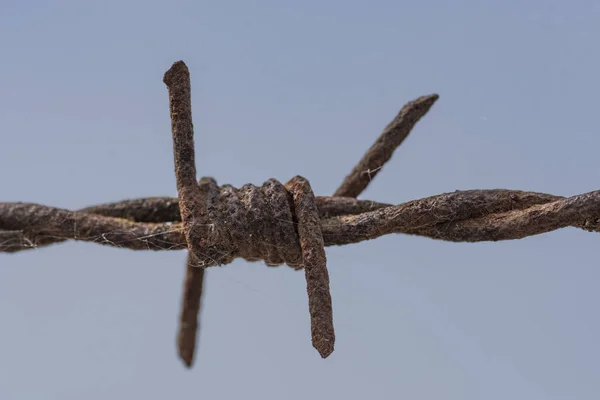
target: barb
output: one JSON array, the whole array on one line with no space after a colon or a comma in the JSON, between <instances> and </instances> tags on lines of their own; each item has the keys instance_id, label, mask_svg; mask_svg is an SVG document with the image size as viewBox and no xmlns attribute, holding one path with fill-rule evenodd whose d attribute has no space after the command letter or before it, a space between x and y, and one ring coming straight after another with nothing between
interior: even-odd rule
<instances>
[{"instance_id":1,"label":"barb","mask_svg":"<svg viewBox=\"0 0 600 400\"><path fill-rule=\"evenodd\" d=\"M400 111L393 121L388 124L378 139L367 152L352 171L345 179L334 195L341 197L358 197L381 170L386 162L389 161L397 147L404 141L412 129L416 124L429 110L439 97L437 94L434 94L420 97L406 104Z\"/></svg>"},{"instance_id":2,"label":"barb","mask_svg":"<svg viewBox=\"0 0 600 400\"><path fill-rule=\"evenodd\" d=\"M196 185L196 174L193 125L191 107L191 87L189 70L183 61L178 61L165 73L163 81L167 86L169 94L174 150L175 171L181 220L183 221L188 250L188 255L185 276L178 338L177 339L179 355L188 368L192 366L197 339L198 315L200 309L205 275L204 269L205 265L198 257L202 252L200 244L211 240L215 241L217 255L211 251L212 255L218 257L221 252L218 248L218 237L211 236L210 223L206 215L210 200L208 193L201 189L207 187L201 182ZM215 264L225 263L227 259L215 261Z\"/></svg>"},{"instance_id":3,"label":"barb","mask_svg":"<svg viewBox=\"0 0 600 400\"><path fill-rule=\"evenodd\" d=\"M311 319L312 344L324 359L334 351L335 332L334 334L332 303L329 284L329 277L326 265L326 257L323 238L319 223L319 219L313 192L307 180L298 176L288 182L286 187L292 195L294 206L294 212L298 220L298 234L303 255L303 259Z\"/></svg>"},{"instance_id":4,"label":"barb","mask_svg":"<svg viewBox=\"0 0 600 400\"><path fill-rule=\"evenodd\" d=\"M357 199L418 122L438 99L438 95L423 96L405 105L331 197L315 197L306 178L296 177L284 185L272 178L260 186L248 185L238 188L228 185L219 186L213 178L196 179L189 71L183 61L178 61L163 76L169 93L178 198L160 197L136 199L97 205L74 211L30 203L0 203L0 252L19 252L71 240L94 242L104 245L139 250L188 250L188 254L177 343L180 356L188 367L192 365L196 346L199 314L206 267L229 263L238 257L252 262L261 260L270 266L285 264L293 269L305 269L313 345L325 359L333 350L335 338L331 298L324 246L353 244L390 234L400 233L456 242L496 241L518 239L570 226L594 232L600 231L600 190L566 198L547 194L503 189L458 191L393 205Z\"/></svg>"},{"instance_id":5,"label":"barb","mask_svg":"<svg viewBox=\"0 0 600 400\"><path fill-rule=\"evenodd\" d=\"M194 355L195 354L201 306L205 273L205 269L196 266L197 261L191 252L188 252L184 282L182 301L182 307L180 315L179 328L179 332L177 337L178 353L185 365L189 368L193 365Z\"/></svg>"},{"instance_id":6,"label":"barb","mask_svg":"<svg viewBox=\"0 0 600 400\"><path fill-rule=\"evenodd\" d=\"M201 257L200 242L216 242L219 238L214 238L208 230L210 222L206 218L207 197L202 189L203 186L196 183L196 175L193 127L191 105L191 88L189 70L183 61L177 61L164 75L163 81L167 86L169 94L172 131L175 165L175 172L181 217L187 242L187 247L197 259ZM207 246L206 250L210 250L211 244ZM219 258L219 253L214 255Z\"/></svg>"}]
</instances>

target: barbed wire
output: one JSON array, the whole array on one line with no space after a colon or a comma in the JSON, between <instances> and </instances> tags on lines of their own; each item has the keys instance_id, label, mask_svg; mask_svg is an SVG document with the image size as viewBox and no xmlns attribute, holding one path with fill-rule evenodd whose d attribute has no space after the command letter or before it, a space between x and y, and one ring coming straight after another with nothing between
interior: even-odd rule
<instances>
[{"instance_id":1,"label":"barbed wire","mask_svg":"<svg viewBox=\"0 0 600 400\"><path fill-rule=\"evenodd\" d=\"M136 199L97 205L74 211L30 203L0 203L0 252L16 252L35 249L69 240L85 241L135 250L189 250L177 341L180 357L189 368L193 364L204 281L204 271L207 267L228 264L238 257L249 261L263 261L270 266L285 265L305 271L313 345L325 359L334 349L333 313L324 246L352 244L394 233L424 236L433 239L457 242L493 241L519 239L571 226L589 231L600 232L600 190L565 198L548 194L504 189L455 191L395 205L357 199L418 122L439 98L436 94L420 97L406 104L342 183L333 196L314 196L308 180L297 175L285 184L271 179L259 186L247 184L238 189L228 184L219 186L213 178L196 179L189 70L182 61L178 61L166 72L163 80L169 92L178 198L161 197Z\"/></svg>"}]
</instances>

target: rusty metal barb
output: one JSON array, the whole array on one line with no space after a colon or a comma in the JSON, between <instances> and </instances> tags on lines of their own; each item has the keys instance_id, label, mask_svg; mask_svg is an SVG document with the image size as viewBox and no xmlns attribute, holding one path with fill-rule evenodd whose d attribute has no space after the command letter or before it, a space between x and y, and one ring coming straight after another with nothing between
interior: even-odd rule
<instances>
[{"instance_id":1,"label":"rusty metal barb","mask_svg":"<svg viewBox=\"0 0 600 400\"><path fill-rule=\"evenodd\" d=\"M381 170L386 162L390 160L396 148L400 146L417 123L430 109L439 97L436 93L420 97L408 103L402 108L398 114L385 128L377 140L358 163L346 178L334 194L334 196L347 197L358 197L367 187L374 178Z\"/></svg>"},{"instance_id":2,"label":"rusty metal barb","mask_svg":"<svg viewBox=\"0 0 600 400\"><path fill-rule=\"evenodd\" d=\"M180 313L179 328L177 336L177 344L179 356L188 368L192 366L195 354L198 331L202 297L205 274L205 269L196 266L196 261L192 253L188 252L186 264L186 272L184 280L182 300L182 308Z\"/></svg>"}]
</instances>

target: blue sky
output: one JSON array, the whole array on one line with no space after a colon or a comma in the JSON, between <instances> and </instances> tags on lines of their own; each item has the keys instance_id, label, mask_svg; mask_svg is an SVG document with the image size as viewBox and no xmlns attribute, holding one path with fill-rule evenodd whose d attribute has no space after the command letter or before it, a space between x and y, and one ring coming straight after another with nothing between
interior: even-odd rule
<instances>
[{"instance_id":1,"label":"blue sky","mask_svg":"<svg viewBox=\"0 0 600 400\"><path fill-rule=\"evenodd\" d=\"M361 198L396 203L459 189L509 188L572 195L598 189L597 94L600 90L599 70L600 6L596 1L459 1L455 2L333 1L198 1L4 1L0 2L0 136L1 201L25 201L73 209L104 202L147 196L176 196L167 92L161 77L174 61L184 59L191 72L198 173L229 184L260 183L272 177L284 182L298 173L308 178L317 195L330 195L403 104L423 94L440 93L440 98ZM0 256L0 314L3 319L0 347L0 399L74 399L198 397L221 399L381 398L444 399L594 399L600 390L600 326L596 235L571 228L517 241L473 244L448 243L398 235L327 250L337 336L335 353L323 361L312 347L303 273L284 267L274 269L241 261L208 272L200 341L195 368L186 370L176 356L175 339L185 259L185 252L136 252L85 243L67 243L34 251Z\"/></svg>"}]
</instances>

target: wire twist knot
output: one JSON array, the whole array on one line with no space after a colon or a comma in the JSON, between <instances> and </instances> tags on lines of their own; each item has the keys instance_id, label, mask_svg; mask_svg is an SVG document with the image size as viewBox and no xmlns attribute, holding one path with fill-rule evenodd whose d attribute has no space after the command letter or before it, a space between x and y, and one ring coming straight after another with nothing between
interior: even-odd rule
<instances>
[{"instance_id":1,"label":"wire twist knot","mask_svg":"<svg viewBox=\"0 0 600 400\"><path fill-rule=\"evenodd\" d=\"M189 252L190 287L203 279L203 272L193 272L198 266L202 270L206 267L230 263L234 258L240 257L250 260L264 259L268 265L278 265L285 262L296 268L305 268L313 345L324 359L333 352L335 338L333 324L332 306L323 236L315 196L307 180L299 176L291 179L285 186L273 179L266 182L260 187L245 184L240 190L226 184L221 189L213 178L203 178L196 184L195 150L191 106L191 87L189 70L183 61L177 61L165 74L163 80L169 90L171 123L174 149L175 170L181 219ZM185 334L180 343L187 342ZM187 352L192 345L186 344Z\"/></svg>"},{"instance_id":2,"label":"wire twist knot","mask_svg":"<svg viewBox=\"0 0 600 400\"><path fill-rule=\"evenodd\" d=\"M249 261L263 261L270 266L286 264L296 269L303 268L303 258L298 226L305 222L297 217L296 211L304 206L293 198L299 187L306 187L306 200L314 204L308 212L313 219L319 220L315 197L306 178L297 176L284 185L275 179L269 179L260 186L247 184L239 188L229 185L219 186L214 178L201 178L198 184L200 196L196 196L187 218L183 221L187 236L191 241L187 246L196 258L195 266L204 267L228 264L236 258L242 258ZM314 234L320 235L322 240L322 234L320 230Z\"/></svg>"}]
</instances>

